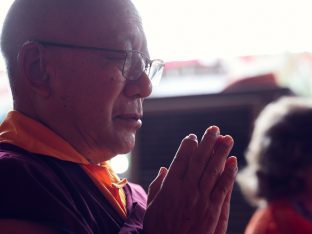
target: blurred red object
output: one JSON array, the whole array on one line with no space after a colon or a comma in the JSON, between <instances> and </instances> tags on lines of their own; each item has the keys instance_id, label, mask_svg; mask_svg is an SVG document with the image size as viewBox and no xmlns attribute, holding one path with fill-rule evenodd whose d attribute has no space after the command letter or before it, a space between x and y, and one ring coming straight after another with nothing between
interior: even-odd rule
<instances>
[{"instance_id":1,"label":"blurred red object","mask_svg":"<svg viewBox=\"0 0 312 234\"><path fill-rule=\"evenodd\" d=\"M267 89L274 88L278 87L278 83L277 83L275 75L272 73L268 73L266 74L257 75L255 76L245 77L241 79L238 79L230 83L224 88L222 92L232 92L245 91L263 89Z\"/></svg>"}]
</instances>

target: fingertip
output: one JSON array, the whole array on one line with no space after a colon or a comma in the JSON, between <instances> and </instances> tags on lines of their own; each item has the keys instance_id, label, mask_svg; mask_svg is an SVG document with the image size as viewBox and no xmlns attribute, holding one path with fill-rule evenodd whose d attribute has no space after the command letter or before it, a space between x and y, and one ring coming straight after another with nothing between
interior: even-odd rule
<instances>
[{"instance_id":1,"label":"fingertip","mask_svg":"<svg viewBox=\"0 0 312 234\"><path fill-rule=\"evenodd\" d=\"M226 146L228 148L232 148L234 144L234 139L229 135L224 135L226 136L220 135L219 135L216 140L216 143L220 145Z\"/></svg>"},{"instance_id":2,"label":"fingertip","mask_svg":"<svg viewBox=\"0 0 312 234\"><path fill-rule=\"evenodd\" d=\"M229 135L225 135L223 138L224 143L229 146L233 145L234 143L234 139Z\"/></svg>"},{"instance_id":3,"label":"fingertip","mask_svg":"<svg viewBox=\"0 0 312 234\"><path fill-rule=\"evenodd\" d=\"M209 127L208 127L203 135L202 140L206 135L209 136L214 137L218 137L220 135L220 131L219 127L218 127L214 125Z\"/></svg>"},{"instance_id":4,"label":"fingertip","mask_svg":"<svg viewBox=\"0 0 312 234\"><path fill-rule=\"evenodd\" d=\"M236 176L236 175L238 171L237 158L234 156L230 156L227 160L226 165L227 167L231 172L232 173Z\"/></svg>"},{"instance_id":5,"label":"fingertip","mask_svg":"<svg viewBox=\"0 0 312 234\"><path fill-rule=\"evenodd\" d=\"M162 176L162 177L166 175L168 170L166 167L162 167L159 169L158 176Z\"/></svg>"},{"instance_id":6,"label":"fingertip","mask_svg":"<svg viewBox=\"0 0 312 234\"><path fill-rule=\"evenodd\" d=\"M206 131L206 133L213 135L219 135L220 134L220 130L218 126L214 125L210 126Z\"/></svg>"},{"instance_id":7,"label":"fingertip","mask_svg":"<svg viewBox=\"0 0 312 234\"><path fill-rule=\"evenodd\" d=\"M237 162L237 157L235 156L230 156L229 155L228 160L232 160Z\"/></svg>"},{"instance_id":8,"label":"fingertip","mask_svg":"<svg viewBox=\"0 0 312 234\"><path fill-rule=\"evenodd\" d=\"M194 134L193 133L189 134L189 135L184 138L187 139L194 141L197 141L197 136Z\"/></svg>"},{"instance_id":9,"label":"fingertip","mask_svg":"<svg viewBox=\"0 0 312 234\"><path fill-rule=\"evenodd\" d=\"M190 147L193 148L197 146L198 144L198 139L196 135L197 134L190 133L192 134L187 135L182 141L180 147L186 148Z\"/></svg>"}]
</instances>

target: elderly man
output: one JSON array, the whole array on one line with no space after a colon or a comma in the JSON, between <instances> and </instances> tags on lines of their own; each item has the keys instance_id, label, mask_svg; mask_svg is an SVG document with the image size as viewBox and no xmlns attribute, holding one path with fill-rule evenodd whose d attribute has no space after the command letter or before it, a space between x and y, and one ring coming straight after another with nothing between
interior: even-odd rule
<instances>
[{"instance_id":1,"label":"elderly man","mask_svg":"<svg viewBox=\"0 0 312 234\"><path fill-rule=\"evenodd\" d=\"M143 113L142 102L152 92L152 81L160 77L163 66L162 60L150 60L140 18L133 4L128 0L16 0L8 13L2 33L1 46L7 65L14 103L14 110L9 113L0 127L0 229L2 233L169 233L225 233L228 219L230 196L237 169L236 157L227 157L234 141L230 136L221 136L217 126L209 127L199 142L193 133L184 138L169 169L162 168L150 186L148 197L140 186L118 178L106 162L118 154L128 152L134 147L136 131L140 128Z\"/></svg>"}]
</instances>

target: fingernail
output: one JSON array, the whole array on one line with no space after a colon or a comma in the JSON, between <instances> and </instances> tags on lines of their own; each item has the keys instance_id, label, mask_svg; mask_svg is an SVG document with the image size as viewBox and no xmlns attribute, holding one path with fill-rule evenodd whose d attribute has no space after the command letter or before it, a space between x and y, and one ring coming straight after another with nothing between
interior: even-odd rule
<instances>
[{"instance_id":1,"label":"fingernail","mask_svg":"<svg viewBox=\"0 0 312 234\"><path fill-rule=\"evenodd\" d=\"M206 130L205 134L208 134L212 136L218 136L220 133L220 129L216 126L212 126L210 127Z\"/></svg>"},{"instance_id":2,"label":"fingernail","mask_svg":"<svg viewBox=\"0 0 312 234\"><path fill-rule=\"evenodd\" d=\"M185 138L196 141L197 140L197 136L196 135L192 133L193 134L190 134Z\"/></svg>"},{"instance_id":3,"label":"fingernail","mask_svg":"<svg viewBox=\"0 0 312 234\"><path fill-rule=\"evenodd\" d=\"M232 174L236 175L238 171L237 162L237 158L233 156L231 156L231 160L229 164L229 169L234 173Z\"/></svg>"},{"instance_id":4,"label":"fingernail","mask_svg":"<svg viewBox=\"0 0 312 234\"><path fill-rule=\"evenodd\" d=\"M165 167L161 167L158 173L158 176L163 175L165 172L166 174L167 169Z\"/></svg>"},{"instance_id":5,"label":"fingernail","mask_svg":"<svg viewBox=\"0 0 312 234\"><path fill-rule=\"evenodd\" d=\"M206 130L201 139L202 141L206 135L207 135L214 138L220 135L220 131L218 127L216 126L211 126L207 129Z\"/></svg>"},{"instance_id":6,"label":"fingernail","mask_svg":"<svg viewBox=\"0 0 312 234\"><path fill-rule=\"evenodd\" d=\"M227 135L223 137L223 141L227 146L231 146L234 142L234 141L232 137L228 135Z\"/></svg>"}]
</instances>

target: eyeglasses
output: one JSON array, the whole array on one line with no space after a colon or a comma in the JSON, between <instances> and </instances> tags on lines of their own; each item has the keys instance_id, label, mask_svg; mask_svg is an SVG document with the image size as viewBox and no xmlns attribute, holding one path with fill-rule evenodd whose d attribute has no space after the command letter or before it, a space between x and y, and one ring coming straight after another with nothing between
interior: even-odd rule
<instances>
[{"instance_id":1,"label":"eyeglasses","mask_svg":"<svg viewBox=\"0 0 312 234\"><path fill-rule=\"evenodd\" d=\"M121 71L124 78L128 80L138 80L142 75L144 71L155 86L160 81L164 67L164 61L159 59L151 60L139 51L133 50L119 50L115 49L103 48L88 46L73 45L69 44L55 42L36 40L31 40L44 46L49 46L69 48L79 49L94 50L108 52L118 53L122 55L120 59L124 59Z\"/></svg>"}]
</instances>

